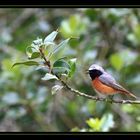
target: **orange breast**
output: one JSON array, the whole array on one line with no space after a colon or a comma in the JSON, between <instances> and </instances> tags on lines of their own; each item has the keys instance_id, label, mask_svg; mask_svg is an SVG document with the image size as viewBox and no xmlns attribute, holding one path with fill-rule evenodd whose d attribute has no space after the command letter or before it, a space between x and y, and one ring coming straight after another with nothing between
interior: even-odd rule
<instances>
[{"instance_id":1,"label":"orange breast","mask_svg":"<svg viewBox=\"0 0 140 140\"><path fill-rule=\"evenodd\" d=\"M114 89L110 87L105 85L98 80L98 78L94 78L96 79L92 81L92 84L95 89L99 92L103 94L106 94L111 95L117 93L117 90Z\"/></svg>"}]
</instances>

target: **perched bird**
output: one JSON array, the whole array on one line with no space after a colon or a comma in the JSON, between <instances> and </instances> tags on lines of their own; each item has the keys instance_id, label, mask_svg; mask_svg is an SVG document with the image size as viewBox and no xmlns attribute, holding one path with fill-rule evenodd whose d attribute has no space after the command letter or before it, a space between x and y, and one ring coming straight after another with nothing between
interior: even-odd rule
<instances>
[{"instance_id":1,"label":"perched bird","mask_svg":"<svg viewBox=\"0 0 140 140\"><path fill-rule=\"evenodd\" d=\"M119 93L131 96L136 99L137 97L133 94L127 90L117 83L115 79L100 66L96 64L92 64L89 68L88 72L92 80L92 85L96 92L100 94L98 95L105 95L103 96L112 95L116 95L114 94Z\"/></svg>"}]
</instances>

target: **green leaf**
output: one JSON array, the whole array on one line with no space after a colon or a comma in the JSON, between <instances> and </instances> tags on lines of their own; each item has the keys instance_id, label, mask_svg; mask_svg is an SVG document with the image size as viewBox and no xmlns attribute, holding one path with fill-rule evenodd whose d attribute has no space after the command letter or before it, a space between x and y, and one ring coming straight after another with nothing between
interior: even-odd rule
<instances>
[{"instance_id":1,"label":"green leaf","mask_svg":"<svg viewBox=\"0 0 140 140\"><path fill-rule=\"evenodd\" d=\"M54 31L48 35L44 40L44 43L46 44L49 43L47 42L52 43L56 37L58 33L57 31Z\"/></svg>"},{"instance_id":2,"label":"green leaf","mask_svg":"<svg viewBox=\"0 0 140 140\"><path fill-rule=\"evenodd\" d=\"M69 69L65 67L54 67L53 69L53 73L57 75L60 74L61 75L66 74L67 75L69 71Z\"/></svg>"},{"instance_id":3,"label":"green leaf","mask_svg":"<svg viewBox=\"0 0 140 140\"><path fill-rule=\"evenodd\" d=\"M76 60L78 59L74 58L72 59L70 59L68 63L69 63L70 67L70 71L69 72L68 77L72 77L74 75L76 68Z\"/></svg>"},{"instance_id":4,"label":"green leaf","mask_svg":"<svg viewBox=\"0 0 140 140\"><path fill-rule=\"evenodd\" d=\"M62 58L63 59L58 59L58 60L54 62L53 67L65 67L70 69L70 65Z\"/></svg>"},{"instance_id":5,"label":"green leaf","mask_svg":"<svg viewBox=\"0 0 140 140\"><path fill-rule=\"evenodd\" d=\"M59 44L57 46L49 55L49 58L61 49L65 47L70 39L69 37L68 39L67 39L63 41Z\"/></svg>"},{"instance_id":6,"label":"green leaf","mask_svg":"<svg viewBox=\"0 0 140 140\"><path fill-rule=\"evenodd\" d=\"M63 88L63 86L58 85L54 85L56 86L53 86L51 92L53 96L55 94Z\"/></svg>"},{"instance_id":7,"label":"green leaf","mask_svg":"<svg viewBox=\"0 0 140 140\"><path fill-rule=\"evenodd\" d=\"M53 65L53 72L56 74L65 74L63 73L68 74L70 70L70 66L64 59L60 59L56 61L55 61Z\"/></svg>"},{"instance_id":8,"label":"green leaf","mask_svg":"<svg viewBox=\"0 0 140 140\"><path fill-rule=\"evenodd\" d=\"M19 65L25 65L30 66L35 65L39 65L39 63L35 61L25 61L23 62L18 62L13 64L12 67Z\"/></svg>"},{"instance_id":9,"label":"green leaf","mask_svg":"<svg viewBox=\"0 0 140 140\"><path fill-rule=\"evenodd\" d=\"M90 118L90 119L85 122L90 126L88 127L90 127L96 131L100 131L101 129L101 123L99 119L98 118L92 119L94 118Z\"/></svg>"},{"instance_id":10,"label":"green leaf","mask_svg":"<svg viewBox=\"0 0 140 140\"><path fill-rule=\"evenodd\" d=\"M45 80L50 80L54 79L58 80L58 78L56 76L49 73L46 73L44 77L40 79Z\"/></svg>"},{"instance_id":11,"label":"green leaf","mask_svg":"<svg viewBox=\"0 0 140 140\"><path fill-rule=\"evenodd\" d=\"M26 53L29 58L30 58L33 52L32 47L30 46L26 48Z\"/></svg>"},{"instance_id":12,"label":"green leaf","mask_svg":"<svg viewBox=\"0 0 140 140\"><path fill-rule=\"evenodd\" d=\"M30 59L34 59L40 57L40 52L33 52L31 56L31 57L28 58Z\"/></svg>"},{"instance_id":13,"label":"green leaf","mask_svg":"<svg viewBox=\"0 0 140 140\"><path fill-rule=\"evenodd\" d=\"M26 49L26 53L28 57L31 57L32 52L32 48L31 47L27 47Z\"/></svg>"},{"instance_id":14,"label":"green leaf","mask_svg":"<svg viewBox=\"0 0 140 140\"><path fill-rule=\"evenodd\" d=\"M40 56L40 52L34 47L29 46L29 47L26 48L26 53L29 59L33 59L39 57Z\"/></svg>"}]
</instances>

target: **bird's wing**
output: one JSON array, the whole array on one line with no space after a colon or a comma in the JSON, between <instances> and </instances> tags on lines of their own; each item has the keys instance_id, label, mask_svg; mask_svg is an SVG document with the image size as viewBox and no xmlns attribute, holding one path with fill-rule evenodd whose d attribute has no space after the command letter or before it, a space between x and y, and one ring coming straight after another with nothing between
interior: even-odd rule
<instances>
[{"instance_id":1,"label":"bird's wing","mask_svg":"<svg viewBox=\"0 0 140 140\"><path fill-rule=\"evenodd\" d=\"M99 75L99 80L104 84L108 86L116 89L122 91L127 91L127 90L118 84L117 84L115 80L110 74L106 73L104 75L103 73L100 77Z\"/></svg>"},{"instance_id":2,"label":"bird's wing","mask_svg":"<svg viewBox=\"0 0 140 140\"><path fill-rule=\"evenodd\" d=\"M117 90L121 92L119 93L123 93L133 97L136 99L138 98L133 94L121 86L122 85L117 84L117 83L113 77L109 74L107 73L102 74L100 77L99 75L99 80L104 84L108 86L116 89Z\"/></svg>"}]
</instances>

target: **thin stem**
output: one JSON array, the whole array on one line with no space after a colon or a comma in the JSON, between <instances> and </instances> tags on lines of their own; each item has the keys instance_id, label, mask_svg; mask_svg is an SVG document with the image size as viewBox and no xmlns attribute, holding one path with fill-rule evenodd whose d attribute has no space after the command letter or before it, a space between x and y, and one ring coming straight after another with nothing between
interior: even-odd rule
<instances>
[{"instance_id":1,"label":"thin stem","mask_svg":"<svg viewBox=\"0 0 140 140\"><path fill-rule=\"evenodd\" d=\"M48 66L49 69L49 73L51 73L51 65L49 60L46 59L48 58L46 58L42 48L39 49L41 55L45 62L44 64Z\"/></svg>"}]
</instances>

